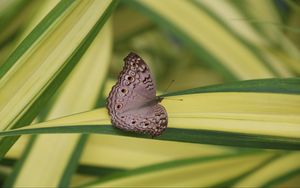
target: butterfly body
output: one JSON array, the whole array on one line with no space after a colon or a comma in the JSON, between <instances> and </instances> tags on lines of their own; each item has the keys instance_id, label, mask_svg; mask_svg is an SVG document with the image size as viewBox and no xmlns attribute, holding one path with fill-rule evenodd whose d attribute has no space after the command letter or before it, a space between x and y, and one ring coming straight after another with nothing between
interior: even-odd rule
<instances>
[{"instance_id":1,"label":"butterfly body","mask_svg":"<svg viewBox=\"0 0 300 188\"><path fill-rule=\"evenodd\" d=\"M146 64L137 54L131 52L124 59L125 64L119 76L118 82L113 87L107 99L107 106L111 119L113 125L118 128L127 131L148 134L153 137L158 136L167 128L168 119L167 118L167 113L165 109L159 102L161 102L162 98L156 96L156 87L152 76L148 66Z\"/></svg>"}]
</instances>

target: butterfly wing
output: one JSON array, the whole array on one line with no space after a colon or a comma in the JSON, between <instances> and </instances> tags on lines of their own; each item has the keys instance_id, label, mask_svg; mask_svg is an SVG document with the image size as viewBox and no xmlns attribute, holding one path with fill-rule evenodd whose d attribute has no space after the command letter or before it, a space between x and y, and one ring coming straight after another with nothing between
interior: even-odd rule
<instances>
[{"instance_id":1,"label":"butterfly wing","mask_svg":"<svg viewBox=\"0 0 300 188\"><path fill-rule=\"evenodd\" d=\"M107 106L113 125L123 130L149 134L153 136L158 136L167 128L167 113L164 107L160 105L156 99L156 87L152 76L148 66L146 64L136 53L130 53L124 60L125 64L121 73L120 73L118 81L111 91L107 100Z\"/></svg>"}]
</instances>

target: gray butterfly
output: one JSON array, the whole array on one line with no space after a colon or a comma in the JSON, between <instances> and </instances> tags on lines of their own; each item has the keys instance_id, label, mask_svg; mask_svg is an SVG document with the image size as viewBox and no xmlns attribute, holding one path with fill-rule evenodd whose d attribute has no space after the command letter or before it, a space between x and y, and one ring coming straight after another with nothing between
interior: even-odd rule
<instances>
[{"instance_id":1,"label":"gray butterfly","mask_svg":"<svg viewBox=\"0 0 300 188\"><path fill-rule=\"evenodd\" d=\"M113 86L107 99L107 106L111 119L113 125L118 128L127 131L148 134L153 137L161 135L162 133L167 127L168 120L167 113L164 107L157 103L161 102L162 98L156 96L156 87L151 74L149 68L143 60L143 59L131 51L124 59L125 64L122 71L119 75L118 82Z\"/></svg>"}]
</instances>

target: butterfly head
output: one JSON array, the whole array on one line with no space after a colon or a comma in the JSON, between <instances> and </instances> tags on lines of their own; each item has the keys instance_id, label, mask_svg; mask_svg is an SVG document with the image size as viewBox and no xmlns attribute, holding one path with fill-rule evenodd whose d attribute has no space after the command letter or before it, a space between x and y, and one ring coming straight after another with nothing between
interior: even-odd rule
<instances>
[{"instance_id":1,"label":"butterfly head","mask_svg":"<svg viewBox=\"0 0 300 188\"><path fill-rule=\"evenodd\" d=\"M156 96L156 102L159 103L164 99L164 98L160 96Z\"/></svg>"}]
</instances>

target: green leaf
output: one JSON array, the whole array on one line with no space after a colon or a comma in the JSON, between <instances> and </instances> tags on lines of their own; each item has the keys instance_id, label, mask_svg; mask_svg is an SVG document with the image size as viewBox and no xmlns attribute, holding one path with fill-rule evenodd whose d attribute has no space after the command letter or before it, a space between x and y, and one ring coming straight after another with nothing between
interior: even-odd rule
<instances>
[{"instance_id":1,"label":"green leaf","mask_svg":"<svg viewBox=\"0 0 300 188\"><path fill-rule=\"evenodd\" d=\"M232 177L235 177L241 173L254 168L260 163L271 158L275 154L260 152L262 153L254 152L242 152L233 154L219 155L207 157L197 157L185 159L171 161L143 167L119 173L106 177L97 181L92 182L82 186L84 187L89 186L102 187L131 186L129 187L138 186L160 186L158 187L167 186L193 186L208 187L219 182ZM224 168L216 169L217 166L221 166ZM251 160L251 163L244 162ZM169 177L177 177L175 178L167 178Z\"/></svg>"},{"instance_id":2,"label":"green leaf","mask_svg":"<svg viewBox=\"0 0 300 188\"><path fill-rule=\"evenodd\" d=\"M300 166L299 160L300 154L299 152L292 152L277 158L271 163L270 163L263 168L259 169L256 173L251 174L235 184L233 185L236 187L250 187L248 186L255 187L268 187L278 185L281 181L286 180L289 176L290 178L293 176L297 173L299 172Z\"/></svg>"},{"instance_id":3,"label":"green leaf","mask_svg":"<svg viewBox=\"0 0 300 188\"><path fill-rule=\"evenodd\" d=\"M58 25L58 29L49 36L45 37L43 45L36 49L31 46L32 50L36 50L37 52L33 54L32 59L21 59L18 67L13 66L15 72L17 68L19 72L18 76L10 74L14 73L9 71L1 81L0 84L4 84L4 88L1 89L0 94L1 98L4 97L4 107L0 114L0 117L6 117L1 119L1 123L2 129L9 129L19 127L30 123L49 99L61 85L63 81L68 75L78 62L86 51L110 15L113 9L116 5L115 0L104 13L98 11L93 4L94 3L103 3L104 2L91 1L93 3L89 4L86 0L80 4L82 5L76 7L77 9L72 12L72 14L66 17L66 22L61 22L62 25ZM0 157L4 157L3 156L16 140L18 138L1 139L0 146ZM32 63L36 63L30 72L26 71ZM15 91L20 83L22 86L22 90ZM72 24L74 21L79 23L75 28ZM90 18L90 14L97 14L98 16L93 16L93 19ZM88 6L93 11L85 11ZM11 82L15 82L14 88L9 88L14 84ZM49 48L49 45L54 45L53 48ZM82 16L82 11L87 14ZM82 19L81 22L78 22L78 18ZM21 67L24 63L28 66ZM59 41L59 37L65 40ZM28 94L28 88L32 88ZM59 57L59 61L54 57ZM84 25L84 31L81 29ZM66 38L64 34L68 34ZM61 48L65 48L63 52ZM19 82L21 78L23 82ZM63 34L59 32L66 32ZM10 113L6 114L8 110ZM49 50L53 53L48 52ZM1 94L2 91L4 95Z\"/></svg>"},{"instance_id":4,"label":"green leaf","mask_svg":"<svg viewBox=\"0 0 300 188\"><path fill-rule=\"evenodd\" d=\"M223 73L227 78L231 79L235 78L242 79L248 79L274 77L276 74L271 70L268 67L261 58L257 51L253 51L246 45L230 32L221 24L216 20L198 7L191 1L178 1L174 2L166 1L158 1L144 0L142 1L125 1L130 5L145 14L158 24L174 33L177 36L201 59L210 64L215 69Z\"/></svg>"},{"instance_id":5,"label":"green leaf","mask_svg":"<svg viewBox=\"0 0 300 188\"><path fill-rule=\"evenodd\" d=\"M9 57L6 61L0 68L0 78L2 78L7 71L19 60L19 58L23 56L32 46L33 45L38 42L39 38L41 38L50 27L61 18L62 14L66 13L66 10L72 6L75 1L62 0L57 5L32 31L20 44L16 49Z\"/></svg>"},{"instance_id":6,"label":"green leaf","mask_svg":"<svg viewBox=\"0 0 300 188\"><path fill-rule=\"evenodd\" d=\"M212 87L208 91L205 86L202 90L210 93L201 93L201 88L197 88L197 93L193 92L183 91L184 95L178 95L173 97L180 97L182 101L167 100L173 98L167 96L163 103L167 110L169 119L169 127L165 133L155 139L162 140L223 145L232 146L262 148L296 150L300 149L299 125L300 117L300 99L299 95L293 95L290 93L297 94L298 90L290 90L288 94L281 93L282 88L295 88L294 84L298 82L298 79L294 80L288 79L278 79L275 87L266 88L263 92L259 90L259 81L244 81L238 83L235 93L232 85L227 85L231 92L226 92L226 86L218 86ZM25 134L64 133L95 133L149 138L148 136L131 133L127 133L113 128L110 124L106 109L102 109L96 110L30 126L24 128L8 131L0 132L0 136L11 136ZM251 88L255 82L259 92L253 87L253 92L239 92L241 88ZM276 80L261 80L262 86L264 82L273 82ZM278 91L278 93L268 93L272 91ZM212 89L216 92L210 92Z\"/></svg>"},{"instance_id":7,"label":"green leaf","mask_svg":"<svg viewBox=\"0 0 300 188\"><path fill-rule=\"evenodd\" d=\"M90 110L94 107L99 95L99 92L104 84L104 80L110 60L111 34L110 24L108 22L95 39L78 64L67 79L56 97L51 109L47 116L47 119L53 119L71 114ZM71 135L41 135L36 138L34 146L30 148L30 153L27 159L19 170L19 174L16 178L14 186L19 186L23 185L32 186L58 186L63 187L68 186L71 178L76 169L79 158L85 145L87 138L86 134L85 136L75 134ZM47 177L43 175L42 171L47 171ZM64 144L60 147L56 146L59 142ZM41 158L38 162L34 159ZM31 168L34 166L39 166L36 168ZM43 147L47 144L47 148ZM61 165L54 165L58 163ZM77 102L74 104L75 99Z\"/></svg>"},{"instance_id":8,"label":"green leaf","mask_svg":"<svg viewBox=\"0 0 300 188\"><path fill-rule=\"evenodd\" d=\"M255 135L229 133L218 131L195 130L183 129L172 128L168 128L168 130L160 136L156 138L158 140L173 141L193 143L206 144L211 144L229 146L248 147L272 149L300 150L300 139L260 135L259 136ZM97 134L103 134L125 136L131 136L148 139L153 139L149 136L132 133L128 133L118 130L117 130L110 125L90 125L86 124L78 125L65 125L61 124L58 126L54 126L35 128L30 126L14 130L0 132L0 136L14 136L30 134L47 134L70 133L79 133L88 134L92 133Z\"/></svg>"},{"instance_id":9,"label":"green leaf","mask_svg":"<svg viewBox=\"0 0 300 188\"><path fill-rule=\"evenodd\" d=\"M281 93L300 94L300 78L294 78L280 79L276 78L274 79L254 80L250 80L239 82L235 82L222 84L213 86L201 87L187 90L178 92L170 93L162 95L160 96L163 97L172 96L176 95L193 94L198 93L219 92L252 92L273 93Z\"/></svg>"}]
</instances>

